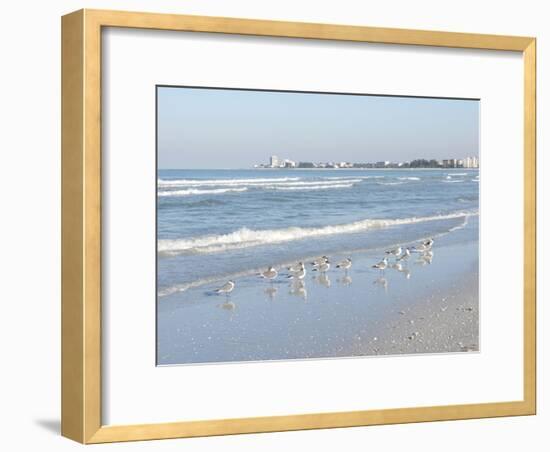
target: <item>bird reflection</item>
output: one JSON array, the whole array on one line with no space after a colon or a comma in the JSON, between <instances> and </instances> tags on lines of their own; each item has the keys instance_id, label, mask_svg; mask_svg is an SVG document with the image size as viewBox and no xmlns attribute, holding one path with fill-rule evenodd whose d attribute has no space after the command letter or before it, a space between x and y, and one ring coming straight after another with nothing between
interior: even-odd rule
<instances>
[{"instance_id":1,"label":"bird reflection","mask_svg":"<svg viewBox=\"0 0 550 452\"><path fill-rule=\"evenodd\" d=\"M329 277L326 273L322 273L313 279L321 285L327 288L330 288L331 284L331 281Z\"/></svg>"},{"instance_id":2,"label":"bird reflection","mask_svg":"<svg viewBox=\"0 0 550 452\"><path fill-rule=\"evenodd\" d=\"M271 301L273 301L278 291L279 290L275 287L271 286L264 290L264 292L268 297Z\"/></svg>"},{"instance_id":3,"label":"bird reflection","mask_svg":"<svg viewBox=\"0 0 550 452\"><path fill-rule=\"evenodd\" d=\"M307 291L304 280L295 280L290 284L290 288L289 293L292 295L303 299L304 301L307 300Z\"/></svg>"},{"instance_id":4,"label":"bird reflection","mask_svg":"<svg viewBox=\"0 0 550 452\"><path fill-rule=\"evenodd\" d=\"M432 263L433 257L433 253L432 251L428 251L419 256L415 263L415 264L425 266L423 265L428 265Z\"/></svg>"},{"instance_id":5,"label":"bird reflection","mask_svg":"<svg viewBox=\"0 0 550 452\"><path fill-rule=\"evenodd\" d=\"M348 275L346 274L345 276L339 279L336 281L343 285L348 286L352 284L352 278Z\"/></svg>"},{"instance_id":6,"label":"bird reflection","mask_svg":"<svg viewBox=\"0 0 550 452\"><path fill-rule=\"evenodd\" d=\"M388 285L388 281L387 279L383 277L380 277L375 280L374 280L373 284L382 287L387 294Z\"/></svg>"},{"instance_id":7,"label":"bird reflection","mask_svg":"<svg viewBox=\"0 0 550 452\"><path fill-rule=\"evenodd\" d=\"M223 309L230 311L231 311L235 310L236 306L234 302L227 300L223 303L224 304L217 305Z\"/></svg>"},{"instance_id":8,"label":"bird reflection","mask_svg":"<svg viewBox=\"0 0 550 452\"><path fill-rule=\"evenodd\" d=\"M398 262L391 265L390 268L395 270L403 274L406 279L410 279L411 275L411 273L409 269L401 264L401 263Z\"/></svg>"}]
</instances>

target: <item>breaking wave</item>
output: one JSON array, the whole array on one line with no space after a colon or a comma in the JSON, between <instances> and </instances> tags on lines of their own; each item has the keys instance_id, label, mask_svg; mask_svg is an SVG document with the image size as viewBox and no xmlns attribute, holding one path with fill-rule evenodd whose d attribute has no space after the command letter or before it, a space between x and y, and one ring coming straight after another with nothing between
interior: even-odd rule
<instances>
[{"instance_id":1,"label":"breaking wave","mask_svg":"<svg viewBox=\"0 0 550 452\"><path fill-rule=\"evenodd\" d=\"M199 195L203 195L221 194L231 192L243 192L249 189L245 187L240 188L235 188L213 189L209 189L205 190L199 189L190 189L178 190L164 191L158 192L158 197L181 196Z\"/></svg>"},{"instance_id":2,"label":"breaking wave","mask_svg":"<svg viewBox=\"0 0 550 452\"><path fill-rule=\"evenodd\" d=\"M187 239L158 240L158 251L160 255L167 256L185 254L208 254L263 245L275 244L310 238L316 238L325 236L363 232L372 229L401 225L466 217L473 215L477 215L477 211L473 212L456 212L448 214L423 217L415 217L395 219L366 219L346 224L317 227L292 227L280 229L258 230L243 228L227 234L203 236Z\"/></svg>"}]
</instances>

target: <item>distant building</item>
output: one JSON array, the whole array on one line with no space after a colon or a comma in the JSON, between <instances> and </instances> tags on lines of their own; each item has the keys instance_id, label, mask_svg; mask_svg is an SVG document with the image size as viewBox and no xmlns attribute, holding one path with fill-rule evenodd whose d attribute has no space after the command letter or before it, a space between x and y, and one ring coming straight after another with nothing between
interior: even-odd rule
<instances>
[{"instance_id":1,"label":"distant building","mask_svg":"<svg viewBox=\"0 0 550 452\"><path fill-rule=\"evenodd\" d=\"M390 163L389 161L380 161L375 163L375 168L383 168L387 167Z\"/></svg>"},{"instance_id":2,"label":"distant building","mask_svg":"<svg viewBox=\"0 0 550 452\"><path fill-rule=\"evenodd\" d=\"M284 162L284 167L287 168L294 168L298 165L297 164L296 162L291 160L285 159Z\"/></svg>"},{"instance_id":3,"label":"distant building","mask_svg":"<svg viewBox=\"0 0 550 452\"><path fill-rule=\"evenodd\" d=\"M464 159L464 168L477 168L479 167L479 163L477 157L473 156L471 157L469 156Z\"/></svg>"},{"instance_id":4,"label":"distant building","mask_svg":"<svg viewBox=\"0 0 550 452\"><path fill-rule=\"evenodd\" d=\"M270 158L270 165L272 168L276 168L280 166L279 160L277 156L276 155L272 155Z\"/></svg>"},{"instance_id":5,"label":"distant building","mask_svg":"<svg viewBox=\"0 0 550 452\"><path fill-rule=\"evenodd\" d=\"M458 166L458 160L456 159L444 159L442 162L444 168L457 168Z\"/></svg>"}]
</instances>

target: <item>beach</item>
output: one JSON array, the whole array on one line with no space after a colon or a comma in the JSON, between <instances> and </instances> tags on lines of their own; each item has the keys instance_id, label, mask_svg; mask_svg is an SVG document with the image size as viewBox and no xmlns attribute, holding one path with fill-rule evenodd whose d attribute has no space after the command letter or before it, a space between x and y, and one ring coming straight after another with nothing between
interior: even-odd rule
<instances>
[{"instance_id":1,"label":"beach","mask_svg":"<svg viewBox=\"0 0 550 452\"><path fill-rule=\"evenodd\" d=\"M349 217L351 207L345 204L340 212L326 208L328 218L315 218L315 208L311 209L312 220L301 216L307 228L275 228L277 221L289 222L289 216L299 214L292 209L284 212L284 219L274 218L272 224L246 225L252 233L231 234L240 222L225 210L225 218L216 218L216 227L230 233L202 235L191 229L192 238L179 239L180 253L159 246L159 281L157 307L157 364L162 365L395 355L474 352L479 350L478 255L477 173L458 173L461 183L445 184L447 172L386 173L386 185L380 186L367 172L359 183L357 176L323 175L324 179L280 181L278 188L311 187L304 202L315 203L317 197L330 207L332 193L338 193L338 205L343 203L342 193L358 190L358 196L369 199L374 188L382 187L387 198L401 194L401 204L386 205L382 202L374 203ZM231 184L206 178L201 184L183 190L236 190L262 184L261 200L276 203L280 200L262 187L278 186L272 182L257 181L266 178L264 171L252 181L241 177ZM388 268L382 271L371 267L385 256L384 251L394 246L411 247L430 237L434 239L431 259L417 252L396 265L396 259L390 257ZM191 212L214 200L214 194L196 193L185 195L186 202L192 203ZM305 261L306 275L302 280L291 280L286 266ZM309 262L324 254L330 258L331 266L327 272L315 272ZM257 275L273 264L279 274L272 282ZM236 283L230 294L217 294L216 290L230 279ZM215 196L243 199L246 192L230 191ZM346 271L336 268L336 263L351 257L352 267ZM404 205L402 199L415 200L416 217ZM162 228L176 217L167 211L165 218L158 218ZM240 210L254 209L255 198L251 198ZM177 243L170 236L172 229L165 228L165 239ZM441 189L437 196L449 199L434 199L433 186ZM379 223L356 218L385 220ZM264 218L276 213L264 212ZM265 242L256 242L265 235ZM215 211L221 204L214 202Z\"/></svg>"}]
</instances>

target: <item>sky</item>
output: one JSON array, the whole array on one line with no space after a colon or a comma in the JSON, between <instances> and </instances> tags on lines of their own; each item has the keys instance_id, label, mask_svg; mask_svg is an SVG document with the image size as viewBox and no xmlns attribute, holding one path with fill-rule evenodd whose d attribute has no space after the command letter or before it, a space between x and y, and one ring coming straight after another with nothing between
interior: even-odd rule
<instances>
[{"instance_id":1,"label":"sky","mask_svg":"<svg viewBox=\"0 0 550 452\"><path fill-rule=\"evenodd\" d=\"M157 97L158 145L158 169L179 169L250 168L259 163L267 163L271 155L296 161L319 162L346 162L409 161L418 158L433 159L460 158L479 155L479 100L370 96L362 95L256 91L176 87L158 87Z\"/></svg>"}]
</instances>

